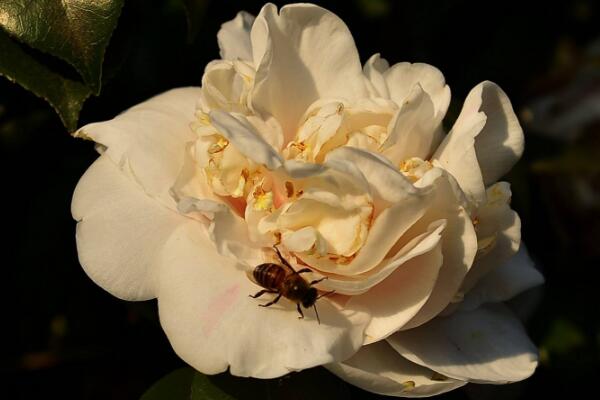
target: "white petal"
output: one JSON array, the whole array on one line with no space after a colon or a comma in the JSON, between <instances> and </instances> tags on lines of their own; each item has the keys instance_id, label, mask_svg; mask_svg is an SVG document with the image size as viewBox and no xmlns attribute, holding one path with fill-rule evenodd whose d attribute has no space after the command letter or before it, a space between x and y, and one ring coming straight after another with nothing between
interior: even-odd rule
<instances>
[{"instance_id":1,"label":"white petal","mask_svg":"<svg viewBox=\"0 0 600 400\"><path fill-rule=\"evenodd\" d=\"M355 165L358 170L362 173L369 183L374 195L385 201L393 204L404 200L411 195L422 195L428 191L417 188L387 160L378 154L360 149L349 147L341 147L328 153L325 162L342 161L348 162Z\"/></svg>"},{"instance_id":2,"label":"white petal","mask_svg":"<svg viewBox=\"0 0 600 400\"><path fill-rule=\"evenodd\" d=\"M454 175L465 192L473 198L476 203L481 203L484 197L483 187L492 184L508 171L521 156L524 144L523 133L507 96L497 85L489 81L485 81L473 88L467 97L460 114L451 131L444 140L434 155L448 171Z\"/></svg>"},{"instance_id":3,"label":"white petal","mask_svg":"<svg viewBox=\"0 0 600 400\"><path fill-rule=\"evenodd\" d=\"M461 290L464 294L472 289L480 279L507 261L518 251L521 240L521 222L519 216L510 207L509 203L511 194L508 183L500 182L487 189L487 202L475 212L478 221L477 232L479 249L474 264L465 278Z\"/></svg>"},{"instance_id":4,"label":"white petal","mask_svg":"<svg viewBox=\"0 0 600 400\"><path fill-rule=\"evenodd\" d=\"M164 203L174 207L169 191L183 165L186 143L195 138L189 126L194 119L196 102L200 95L200 88L180 88L163 93L133 107L111 120L87 125L78 130L74 136L88 138L107 147L106 154L118 165L122 167L128 165L136 179L150 196L158 198Z\"/></svg>"},{"instance_id":5,"label":"white petal","mask_svg":"<svg viewBox=\"0 0 600 400\"><path fill-rule=\"evenodd\" d=\"M494 83L485 81L474 88L469 96L466 101L469 101L470 96L474 96L473 101L480 101L480 110L486 114L487 118L485 126L475 140L475 147L485 186L495 182L510 170L522 155L524 147L524 138L522 129L514 112L510 101L504 91Z\"/></svg>"},{"instance_id":6,"label":"white petal","mask_svg":"<svg viewBox=\"0 0 600 400\"><path fill-rule=\"evenodd\" d=\"M262 252L258 246L250 241L248 230L244 219L235 214L230 207L221 202L205 199L199 199L187 197L182 199L178 204L178 210L183 214L194 216L198 214L202 215L208 223L204 224L208 226L208 236L215 246L219 254L235 259L238 263L238 269L248 269L264 261Z\"/></svg>"},{"instance_id":7,"label":"white petal","mask_svg":"<svg viewBox=\"0 0 600 400\"><path fill-rule=\"evenodd\" d=\"M475 288L468 292L460 306L463 310L472 310L478 307L482 304L490 302L504 302L533 287L540 285L544 282L544 277L535 267L524 246L522 245L518 252L504 264L497 268L487 275L479 282Z\"/></svg>"},{"instance_id":8,"label":"white petal","mask_svg":"<svg viewBox=\"0 0 600 400\"><path fill-rule=\"evenodd\" d=\"M440 317L421 327L396 333L386 340L404 357L420 365L426 366L444 375L457 379L480 383L505 383L519 381L528 377L533 373L537 364L537 349L529 339L521 324L504 305L498 304L481 307L471 312L459 311L447 317Z\"/></svg>"},{"instance_id":9,"label":"white petal","mask_svg":"<svg viewBox=\"0 0 600 400\"><path fill-rule=\"evenodd\" d=\"M370 57L363 67L363 72L373 87L374 93L373 92L374 97L381 97L389 100L390 96L387 84L383 74L389 67L389 63L377 53Z\"/></svg>"},{"instance_id":10,"label":"white petal","mask_svg":"<svg viewBox=\"0 0 600 400\"><path fill-rule=\"evenodd\" d=\"M390 124L389 134L380 151L396 165L409 158L416 157L427 160L441 140L441 130L437 129L442 118L436 117L434 107L430 95L425 92L420 84L416 84L401 104L401 107Z\"/></svg>"},{"instance_id":11,"label":"white petal","mask_svg":"<svg viewBox=\"0 0 600 400\"><path fill-rule=\"evenodd\" d=\"M73 217L78 221L76 238L79 260L86 273L101 287L119 298L130 300L144 300L156 297L156 281L158 257L162 247L175 229L187 219L147 196L131 176L120 170L107 156L103 155L93 163L80 180L73 195L72 206Z\"/></svg>"},{"instance_id":12,"label":"white petal","mask_svg":"<svg viewBox=\"0 0 600 400\"><path fill-rule=\"evenodd\" d=\"M486 122L486 117L484 113L473 110L470 104L467 112L467 102L464 103L463 110L454 125L452 129L444 139L433 156L433 159L439 162L440 166L453 175L471 202L477 205L482 204L485 200L485 188L482 175L475 150L475 138L482 130Z\"/></svg>"},{"instance_id":13,"label":"white petal","mask_svg":"<svg viewBox=\"0 0 600 400\"><path fill-rule=\"evenodd\" d=\"M451 176L445 175L435 181L435 199L422 219L410 229L420 233L424 230L423 225L441 219L445 219L447 224L442 237L442 251L444 260L435 286L429 299L413 319L406 324L402 329L410 329L420 325L430 320L439 314L454 298L460 288L465 276L471 267L477 251L477 237L469 215L461 205L461 200L456 198L454 185ZM423 179L424 181L428 174L435 174L435 169L427 173ZM410 237L410 231L406 236Z\"/></svg>"},{"instance_id":14,"label":"white petal","mask_svg":"<svg viewBox=\"0 0 600 400\"><path fill-rule=\"evenodd\" d=\"M255 17L246 12L242 11L237 14L235 18L227 22L222 24L217 36L221 57L222 59L231 60L241 59L245 61L252 61L252 47L250 39L250 33Z\"/></svg>"},{"instance_id":15,"label":"white petal","mask_svg":"<svg viewBox=\"0 0 600 400\"><path fill-rule=\"evenodd\" d=\"M312 310L305 311L305 319L298 319L295 304L285 299L268 308L257 306L271 300L273 295L265 295L263 300L248 297L261 289L243 273L236 269L233 260L217 255L203 233L194 224L188 224L184 229L179 229L167 244L161 259L159 298L159 312L161 323L176 353L185 361L202 373L213 374L225 371L228 367L232 375L265 378L277 377L292 371L303 369L348 358L361 346L364 327L369 320L366 314L357 312L347 316L333 306L328 299L321 299L317 304L321 321L319 326Z\"/></svg>"},{"instance_id":16,"label":"white petal","mask_svg":"<svg viewBox=\"0 0 600 400\"><path fill-rule=\"evenodd\" d=\"M372 343L385 338L395 332L413 317L421 308L432 293L443 259L439 242L431 251L411 259L398 268L387 278L364 294L352 297L346 306L349 310L357 307L366 309L370 314L372 318L365 332L365 343Z\"/></svg>"},{"instance_id":17,"label":"white petal","mask_svg":"<svg viewBox=\"0 0 600 400\"><path fill-rule=\"evenodd\" d=\"M433 103L437 120L441 121L447 110L450 100L450 89L446 84L442 73L436 68L430 65L422 63L409 63L405 62L398 63L389 68L384 74L385 79L387 84L391 99L399 105L403 103L416 83L421 85L426 93L430 96Z\"/></svg>"},{"instance_id":18,"label":"white petal","mask_svg":"<svg viewBox=\"0 0 600 400\"><path fill-rule=\"evenodd\" d=\"M240 153L259 164L263 164L269 169L274 170L281 166L283 161L281 157L273 147L259 135L253 126L242 116L235 117L231 114L219 110L215 110L210 113L211 122L219 132L231 142Z\"/></svg>"},{"instance_id":19,"label":"white petal","mask_svg":"<svg viewBox=\"0 0 600 400\"><path fill-rule=\"evenodd\" d=\"M274 116L280 123L287 141L291 140L296 132L300 119L310 104L321 98L339 98L351 100L367 96L367 92L359 58L351 33L341 19L331 12L312 4L294 4L283 7L278 15L276 7L272 4L267 4L260 12L253 27L251 35L252 39L254 63L257 69L255 87L252 97L253 107L262 114Z\"/></svg>"},{"instance_id":20,"label":"white petal","mask_svg":"<svg viewBox=\"0 0 600 400\"><path fill-rule=\"evenodd\" d=\"M365 390L375 393L388 396L416 398L421 397L427 397L447 392L465 385L466 382L440 376L433 371L413 363L402 357L384 341L362 347L354 356L342 363L325 365L327 369L342 379Z\"/></svg>"},{"instance_id":21,"label":"white petal","mask_svg":"<svg viewBox=\"0 0 600 400\"><path fill-rule=\"evenodd\" d=\"M353 276L331 275L320 286L327 290L335 290L337 293L356 296L364 293L374 286L380 283L405 263L414 258L420 256L433 250L441 240L441 233L445 227L445 221L441 220L431 224L429 230L414 238L397 252L393 257L386 259L375 267L364 274Z\"/></svg>"}]
</instances>

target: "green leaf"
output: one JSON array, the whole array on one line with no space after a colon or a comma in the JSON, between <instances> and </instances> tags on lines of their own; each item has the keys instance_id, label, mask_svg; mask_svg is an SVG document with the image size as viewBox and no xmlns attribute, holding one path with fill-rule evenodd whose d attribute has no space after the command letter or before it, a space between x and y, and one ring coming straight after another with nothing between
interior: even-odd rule
<instances>
[{"instance_id":1,"label":"green leaf","mask_svg":"<svg viewBox=\"0 0 600 400\"><path fill-rule=\"evenodd\" d=\"M102 66L105 50L109 42L111 35L117 24L124 0L1 0L0 5L0 26L14 38L38 50L62 59L72 65L79 73L87 85L91 87L95 94L99 94L101 86Z\"/></svg>"},{"instance_id":2,"label":"green leaf","mask_svg":"<svg viewBox=\"0 0 600 400\"><path fill-rule=\"evenodd\" d=\"M178 400L190 400L191 386L196 372L190 368L182 368L171 372L151 386L142 396L139 400L163 400L167 399Z\"/></svg>"},{"instance_id":3,"label":"green leaf","mask_svg":"<svg viewBox=\"0 0 600 400\"><path fill-rule=\"evenodd\" d=\"M291 373L280 378L270 379L259 379L235 377L226 372L216 375L207 376L188 368L182 368L167 375L156 383L142 396L140 400L224 400L279 399L298 400L307 398L328 400L345 399L351 397L350 386L327 371L323 368L315 368L295 373Z\"/></svg>"},{"instance_id":4,"label":"green leaf","mask_svg":"<svg viewBox=\"0 0 600 400\"><path fill-rule=\"evenodd\" d=\"M77 126L78 115L84 102L91 93L90 89L81 83L67 79L57 74L40 63L27 53L4 32L0 28L0 74L46 100L57 112L66 128L70 131L74 131Z\"/></svg>"},{"instance_id":5,"label":"green leaf","mask_svg":"<svg viewBox=\"0 0 600 400\"><path fill-rule=\"evenodd\" d=\"M147 392L143 394L140 400L233 400L234 398L230 396L213 384L208 376L199 373L190 368L186 367L173 371L154 384Z\"/></svg>"}]
</instances>

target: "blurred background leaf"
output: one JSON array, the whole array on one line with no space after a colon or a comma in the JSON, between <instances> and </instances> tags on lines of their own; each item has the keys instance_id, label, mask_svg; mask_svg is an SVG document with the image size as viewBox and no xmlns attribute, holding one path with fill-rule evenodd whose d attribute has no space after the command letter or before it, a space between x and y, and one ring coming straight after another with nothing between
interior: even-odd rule
<instances>
[{"instance_id":1,"label":"blurred background leaf","mask_svg":"<svg viewBox=\"0 0 600 400\"><path fill-rule=\"evenodd\" d=\"M23 43L43 52L60 58L72 65L80 74L84 81L96 94L100 94L102 69L104 54L112 33L116 26L123 4L123 0L38 0L34 1L12 0L3 0L0 4L0 26L13 37Z\"/></svg>"},{"instance_id":2,"label":"blurred background leaf","mask_svg":"<svg viewBox=\"0 0 600 400\"><path fill-rule=\"evenodd\" d=\"M2 58L0 62L0 73L46 100L54 107L67 129L71 131L76 128L79 113L86 98L92 93L96 95L100 94L102 79L102 68L105 51L118 21L124 0L38 0L34 1L12 0L2 0L0 4L0 34L2 34ZM41 56L36 56L35 52L27 52L15 43L11 43L6 33L15 40L40 52ZM81 83L66 66L44 55L56 57L72 66L80 75Z\"/></svg>"},{"instance_id":3,"label":"blurred background leaf","mask_svg":"<svg viewBox=\"0 0 600 400\"><path fill-rule=\"evenodd\" d=\"M64 77L56 73L25 52L21 46L10 39L6 33L0 30L0 74L12 81L17 83L34 94L46 100L57 112L66 128L71 131L76 128L78 117L84 102L91 94L91 89L79 82Z\"/></svg>"}]
</instances>

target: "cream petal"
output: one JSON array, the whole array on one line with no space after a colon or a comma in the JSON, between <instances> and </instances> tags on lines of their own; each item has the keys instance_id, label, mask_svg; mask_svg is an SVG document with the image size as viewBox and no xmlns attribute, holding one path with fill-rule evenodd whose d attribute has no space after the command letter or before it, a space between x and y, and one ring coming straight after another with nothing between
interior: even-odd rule
<instances>
[{"instance_id":1,"label":"cream petal","mask_svg":"<svg viewBox=\"0 0 600 400\"><path fill-rule=\"evenodd\" d=\"M158 301L160 321L176 353L185 361L202 373L213 374L228 370L234 375L261 378L274 378L290 372L333 362L338 362L351 356L361 346L364 328L368 320L368 315L357 311L350 315L338 309L327 299L321 299L317 304L321 321L319 325L312 310L306 310L304 320L298 320L295 304L283 298L276 305L266 308L258 306L273 298L266 294L263 300L248 297L261 289L242 272L236 269L232 260L221 256L216 253L195 221L176 232L166 245L161 257L159 297Z\"/></svg>"},{"instance_id":2,"label":"cream petal","mask_svg":"<svg viewBox=\"0 0 600 400\"><path fill-rule=\"evenodd\" d=\"M235 18L222 24L217 36L221 58L225 60L229 60L233 61L239 59L246 61L252 61L252 45L250 39L250 33L255 17L244 11L240 11Z\"/></svg>"},{"instance_id":3,"label":"cream petal","mask_svg":"<svg viewBox=\"0 0 600 400\"><path fill-rule=\"evenodd\" d=\"M147 194L158 199L165 204L174 207L169 191L176 179L183 165L186 143L196 139L189 126L193 122L196 102L200 96L200 88L190 88L174 89L156 96L127 110L112 120L89 124L79 129L74 136L90 139L107 147L106 154L118 165L122 167L126 165Z\"/></svg>"},{"instance_id":4,"label":"cream petal","mask_svg":"<svg viewBox=\"0 0 600 400\"><path fill-rule=\"evenodd\" d=\"M250 122L244 117L240 115L234 115L219 110L215 110L210 113L211 122L220 133L243 155L259 164L265 165L269 169L273 170L278 168L282 165L283 161L281 157L277 152L256 130Z\"/></svg>"},{"instance_id":5,"label":"cream petal","mask_svg":"<svg viewBox=\"0 0 600 400\"><path fill-rule=\"evenodd\" d=\"M383 74L389 68L389 64L386 59L382 58L378 52L369 58L369 59L365 64L363 68L363 72L371 84L373 93L372 94L373 97L380 97L389 99L390 95L387 84Z\"/></svg>"},{"instance_id":6,"label":"cream petal","mask_svg":"<svg viewBox=\"0 0 600 400\"><path fill-rule=\"evenodd\" d=\"M486 124L475 140L475 147L485 186L495 182L510 170L522 155L524 147L524 140L523 131L513 110L511 103L506 94L499 86L492 82L485 81L475 87L464 102L470 101L473 96L473 101L480 104L479 108L487 117Z\"/></svg>"},{"instance_id":7,"label":"cream petal","mask_svg":"<svg viewBox=\"0 0 600 400\"><path fill-rule=\"evenodd\" d=\"M401 202L411 195L423 195L427 193L426 189L416 187L387 160L378 154L360 149L349 147L341 147L330 152L326 158L326 162L342 161L354 164L370 184L373 195L390 204Z\"/></svg>"},{"instance_id":8,"label":"cream petal","mask_svg":"<svg viewBox=\"0 0 600 400\"><path fill-rule=\"evenodd\" d=\"M508 171L520 157L523 151L524 142L523 133L507 96L497 85L486 80L473 88L467 97L460 114L451 131L444 140L434 155L447 170L454 175L465 192L472 197L475 203L482 203L484 199L483 187L493 183Z\"/></svg>"},{"instance_id":9,"label":"cream petal","mask_svg":"<svg viewBox=\"0 0 600 400\"><path fill-rule=\"evenodd\" d=\"M94 282L117 297L128 300L146 300L156 297L156 281L158 257L162 247L175 229L187 220L146 195L130 175L123 171L106 155L102 155L89 168L79 181L74 193L72 203L72 216L78 221L76 237L79 260L84 270Z\"/></svg>"},{"instance_id":10,"label":"cream petal","mask_svg":"<svg viewBox=\"0 0 600 400\"><path fill-rule=\"evenodd\" d=\"M433 250L440 241L442 232L445 227L445 221L441 220L431 224L428 231L414 238L397 252L393 257L386 259L375 267L364 274L353 276L329 275L327 280L319 285L325 290L335 290L337 293L356 296L364 293L374 286L380 283L405 263L414 258L422 255Z\"/></svg>"},{"instance_id":11,"label":"cream petal","mask_svg":"<svg viewBox=\"0 0 600 400\"><path fill-rule=\"evenodd\" d=\"M477 237L470 217L461 204L461 199L456 197L456 188L451 176L444 174L435 181L435 197L432 204L428 207L428 211L420 221L410 229L420 233L424 230L423 225L441 219L445 219L447 224L442 237L442 251L444 260L439 275L432 293L428 300L418 313L401 329L410 329L420 325L430 320L436 316L454 299L460 288L465 276L471 267L477 251ZM427 180L428 175L436 175L436 169L427 172L423 180ZM409 233L405 236L409 237L413 234Z\"/></svg>"},{"instance_id":12,"label":"cream petal","mask_svg":"<svg viewBox=\"0 0 600 400\"><path fill-rule=\"evenodd\" d=\"M365 331L365 344L376 342L387 337L395 332L417 314L432 293L443 259L440 242L433 249L422 255L412 258L406 262L383 281L365 293L357 296L353 296L345 306L349 309L358 308L367 310L371 316L371 320Z\"/></svg>"},{"instance_id":13,"label":"cream petal","mask_svg":"<svg viewBox=\"0 0 600 400\"><path fill-rule=\"evenodd\" d=\"M343 21L334 14L320 7L309 4L294 4L282 7L278 15L277 8L272 4L268 4L263 7L256 20L251 33L254 61L257 71L254 90L252 96L252 104L255 110L264 115L272 115L280 122L287 142L293 138L302 116L311 103L321 98L341 98L349 100L367 97L367 91L358 54L351 34ZM291 95L294 101L289 102Z\"/></svg>"},{"instance_id":14,"label":"cream petal","mask_svg":"<svg viewBox=\"0 0 600 400\"><path fill-rule=\"evenodd\" d=\"M478 222L477 227L478 244L479 248L474 264L465 278L461 290L464 294L475 287L480 279L507 261L518 251L521 239L521 224L519 216L511 209L509 204L511 195L508 183L500 182L487 189L487 203L478 209L475 213Z\"/></svg>"},{"instance_id":15,"label":"cream petal","mask_svg":"<svg viewBox=\"0 0 600 400\"><path fill-rule=\"evenodd\" d=\"M452 129L444 139L432 157L440 166L453 175L458 182L460 186L471 202L477 205L481 204L485 202L485 188L482 175L478 161L475 148L475 138L481 131L486 123L486 115L482 112L478 112L472 109L472 105L465 102L463 109Z\"/></svg>"},{"instance_id":16,"label":"cream petal","mask_svg":"<svg viewBox=\"0 0 600 400\"><path fill-rule=\"evenodd\" d=\"M523 380L533 373L537 365L537 349L527 336L521 324L507 308L500 304L484 306L472 311L459 311L447 317L440 317L421 327L396 333L388 338L388 343L404 357L417 364L425 366L441 374L457 379L478 383L507 383Z\"/></svg>"},{"instance_id":17,"label":"cream petal","mask_svg":"<svg viewBox=\"0 0 600 400\"><path fill-rule=\"evenodd\" d=\"M523 244L518 252L505 263L488 274L469 292L468 292L460 306L462 310L474 310L482 304L493 302L503 302L512 298L525 291L544 283L544 277L535 267L533 262Z\"/></svg>"},{"instance_id":18,"label":"cream petal","mask_svg":"<svg viewBox=\"0 0 600 400\"><path fill-rule=\"evenodd\" d=\"M402 161L413 157L417 157L426 160L440 143L442 132L438 128L442 119L435 115L434 105L429 94L424 91L421 85L417 83L404 100L394 118L390 123L389 135L381 148L382 153L396 165Z\"/></svg>"},{"instance_id":19,"label":"cream petal","mask_svg":"<svg viewBox=\"0 0 600 400\"><path fill-rule=\"evenodd\" d=\"M384 340L363 347L349 359L341 363L324 365L327 369L342 379L362 389L378 394L389 396L414 398L431 396L447 392L465 385L466 382L440 376L433 371L413 363L402 357L388 344Z\"/></svg>"},{"instance_id":20,"label":"cream petal","mask_svg":"<svg viewBox=\"0 0 600 400\"><path fill-rule=\"evenodd\" d=\"M404 102L415 85L419 84L430 97L434 107L436 119L438 122L442 120L448 108L450 101L450 89L446 84L443 74L436 68L430 65L422 63L414 63L402 62L394 65L385 71L384 75L388 88L390 94L390 98L400 105Z\"/></svg>"},{"instance_id":21,"label":"cream petal","mask_svg":"<svg viewBox=\"0 0 600 400\"><path fill-rule=\"evenodd\" d=\"M183 214L195 217L199 215L203 216L205 223L208 227L208 237L214 244L219 254L230 258L238 262L238 269L250 269L264 261L262 252L258 244L251 242L247 226L245 221L231 210L226 204L212 200L186 197L181 199L178 205L178 210Z\"/></svg>"}]
</instances>

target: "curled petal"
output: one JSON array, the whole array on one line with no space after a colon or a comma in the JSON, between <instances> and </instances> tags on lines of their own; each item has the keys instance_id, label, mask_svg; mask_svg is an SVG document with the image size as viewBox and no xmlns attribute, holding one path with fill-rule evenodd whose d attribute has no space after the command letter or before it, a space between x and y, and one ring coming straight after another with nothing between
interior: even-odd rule
<instances>
[{"instance_id":1,"label":"curled petal","mask_svg":"<svg viewBox=\"0 0 600 400\"><path fill-rule=\"evenodd\" d=\"M419 84L430 97L433 103L435 119L440 122L444 116L450 103L450 89L445 83L444 75L436 68L430 65L422 63L412 63L402 62L394 65L385 71L384 75L388 88L390 94L390 98L400 105L405 101L416 84Z\"/></svg>"},{"instance_id":2,"label":"curled petal","mask_svg":"<svg viewBox=\"0 0 600 400\"><path fill-rule=\"evenodd\" d=\"M283 7L279 13L273 4L266 4L257 17L251 33L254 63L257 69L255 88L252 97L253 107L263 115L272 115L280 122L287 142L292 139L302 116L310 104L320 98L342 98L350 100L366 97L367 92L357 51L351 34L343 21L334 14L320 7L309 4L294 4ZM293 96L293 101L288 100Z\"/></svg>"},{"instance_id":3,"label":"curled petal","mask_svg":"<svg viewBox=\"0 0 600 400\"><path fill-rule=\"evenodd\" d=\"M434 105L429 94L424 91L421 85L417 83L404 100L399 110L390 124L389 135L381 148L384 155L397 165L402 161L414 157L428 159L441 140L441 130L438 129L441 119L435 115Z\"/></svg>"},{"instance_id":4,"label":"curled petal","mask_svg":"<svg viewBox=\"0 0 600 400\"><path fill-rule=\"evenodd\" d=\"M486 194L487 199L485 204L475 211L476 225L478 240L478 252L473 265L463 283L461 290L464 294L475 287L480 279L509 260L518 251L521 240L521 222L519 216L511 209L509 204L511 195L508 183L500 182L487 189Z\"/></svg>"},{"instance_id":5,"label":"curled petal","mask_svg":"<svg viewBox=\"0 0 600 400\"><path fill-rule=\"evenodd\" d=\"M438 374L433 371L409 361L401 356L388 344L383 340L363 347L349 359L341 363L325 365L327 369L342 379L365 390L375 393L388 396L415 398L434 396L464 386L466 382L445 377Z\"/></svg>"},{"instance_id":6,"label":"curled petal","mask_svg":"<svg viewBox=\"0 0 600 400\"><path fill-rule=\"evenodd\" d=\"M252 61L252 47L250 37L250 33L255 17L247 12L242 11L237 14L235 18L222 24L217 36L221 58L225 60L229 60L233 61L239 59L246 61Z\"/></svg>"},{"instance_id":7,"label":"curled petal","mask_svg":"<svg viewBox=\"0 0 600 400\"><path fill-rule=\"evenodd\" d=\"M195 105L200 95L200 88L178 88L161 94L133 107L111 120L86 125L76 132L74 136L91 139L107 148L105 153L119 166L127 166L144 191L151 196L174 208L174 204L169 192L182 167L187 143L195 139L189 125L194 118Z\"/></svg>"},{"instance_id":8,"label":"curled petal","mask_svg":"<svg viewBox=\"0 0 600 400\"><path fill-rule=\"evenodd\" d=\"M407 262L416 257L420 256L433 250L441 240L441 234L445 226L445 221L441 220L431 224L429 230L414 238L402 248L392 257L385 259L374 268L364 274L353 276L331 275L320 286L328 290L335 290L337 293L356 296L364 293L381 282L393 273L397 268L401 267Z\"/></svg>"},{"instance_id":9,"label":"curled petal","mask_svg":"<svg viewBox=\"0 0 600 400\"><path fill-rule=\"evenodd\" d=\"M464 310L474 310L482 304L493 302L504 302L527 290L542 284L544 281L544 277L535 267L525 248L522 244L517 254L487 275L468 293L459 307Z\"/></svg>"},{"instance_id":10,"label":"curled petal","mask_svg":"<svg viewBox=\"0 0 600 400\"><path fill-rule=\"evenodd\" d=\"M447 317L440 317L421 327L396 333L388 338L388 343L404 357L420 365L425 366L441 374L457 379L478 383L506 383L519 381L528 377L533 373L537 365L537 349L529 339L521 324L507 308L500 304L481 307L472 311L459 311Z\"/></svg>"},{"instance_id":11,"label":"curled petal","mask_svg":"<svg viewBox=\"0 0 600 400\"><path fill-rule=\"evenodd\" d=\"M219 110L215 110L210 113L211 122L220 133L235 146L238 151L248 158L259 164L265 165L269 169L274 170L281 166L283 162L280 155L277 152L256 130L245 117L241 116L235 117L231 114Z\"/></svg>"},{"instance_id":12,"label":"curled petal","mask_svg":"<svg viewBox=\"0 0 600 400\"><path fill-rule=\"evenodd\" d=\"M272 378L291 372L346 359L360 348L368 315L362 312L344 313L325 298L317 303L321 324L317 323L313 310L306 310L304 320L297 319L296 305L287 299L282 299L276 304L267 308L258 306L272 299L273 295L266 294L263 300L248 297L261 289L235 267L231 259L218 255L196 221L190 221L167 242L161 257L159 297L158 301L160 321L176 353L184 360L202 373L213 374L229 370L233 375Z\"/></svg>"},{"instance_id":13,"label":"curled petal","mask_svg":"<svg viewBox=\"0 0 600 400\"><path fill-rule=\"evenodd\" d=\"M395 332L417 314L432 293L443 259L440 242L434 248L425 254L412 258L394 271L390 276L364 294L352 297L346 306L350 309L356 307L368 310L372 318L365 332L365 343L372 343L387 337Z\"/></svg>"},{"instance_id":14,"label":"curled petal","mask_svg":"<svg viewBox=\"0 0 600 400\"><path fill-rule=\"evenodd\" d=\"M495 182L511 168L520 157L523 151L524 142L523 133L507 96L497 85L489 81L485 81L473 88L467 97L460 114L451 131L444 140L434 155L447 170L454 175L465 192L471 196L476 203L484 202L484 187Z\"/></svg>"},{"instance_id":15,"label":"curled petal","mask_svg":"<svg viewBox=\"0 0 600 400\"><path fill-rule=\"evenodd\" d=\"M450 175L444 173L435 182L434 199L423 218L410 229L415 232L421 232L426 229L423 225L441 219L446 219L446 226L442 239L442 251L444 260L432 293L428 300L418 313L401 329L410 329L420 325L430 320L439 314L456 296L466 275L471 267L477 251L477 237L470 216L463 208L461 199L456 197L456 184ZM433 169L424 176L423 181L428 180L428 175L434 175L440 171ZM409 232L405 236L410 237L413 233Z\"/></svg>"},{"instance_id":16,"label":"curled petal","mask_svg":"<svg viewBox=\"0 0 600 400\"><path fill-rule=\"evenodd\" d=\"M80 180L73 195L72 206L73 217L78 221L76 237L79 260L86 273L100 286L119 298L130 300L146 300L156 297L157 262L162 247L173 232L186 219L146 195L130 175L123 171L105 154L93 163Z\"/></svg>"},{"instance_id":17,"label":"curled petal","mask_svg":"<svg viewBox=\"0 0 600 400\"><path fill-rule=\"evenodd\" d=\"M384 72L389 69L389 64L386 59L382 58L379 53L377 53L370 57L363 67L363 71L370 84L369 88L373 97L380 97L389 99L390 95L387 83L384 76Z\"/></svg>"}]
</instances>

